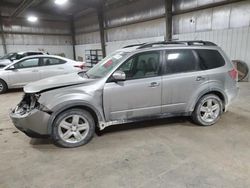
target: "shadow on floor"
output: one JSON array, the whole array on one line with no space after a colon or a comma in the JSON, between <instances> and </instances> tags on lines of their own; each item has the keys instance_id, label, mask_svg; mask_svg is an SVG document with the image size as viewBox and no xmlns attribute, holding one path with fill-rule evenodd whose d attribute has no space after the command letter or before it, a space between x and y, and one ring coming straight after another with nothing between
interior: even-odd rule
<instances>
[{"instance_id":1,"label":"shadow on floor","mask_svg":"<svg viewBox=\"0 0 250 188\"><path fill-rule=\"evenodd\" d=\"M1 95L6 95L12 93L23 92L23 88L20 88L16 89L7 89L9 90L5 93Z\"/></svg>"},{"instance_id":2,"label":"shadow on floor","mask_svg":"<svg viewBox=\"0 0 250 188\"><path fill-rule=\"evenodd\" d=\"M106 128L102 131L96 130L96 134L99 136L101 136L105 134L114 133L123 131L127 131L131 130L140 129L151 127L170 126L175 126L179 124L180 123L186 123L181 125L186 126L198 126L194 124L193 124L190 119L189 117L171 117L173 118L169 118L152 120L143 121L131 123L122 124L111 126ZM45 139L37 139L33 138L30 140L30 144L34 147L44 146L53 144L53 141L50 139L49 138Z\"/></svg>"},{"instance_id":3,"label":"shadow on floor","mask_svg":"<svg viewBox=\"0 0 250 188\"><path fill-rule=\"evenodd\" d=\"M106 128L102 131L96 131L97 135L100 136L107 133L112 133L116 132L125 131L136 129L141 129L150 127L169 126L174 126L178 124L179 123L187 123L183 126L196 126L191 121L190 117L170 117L172 118L157 119L144 121L140 121L131 123L122 124L111 126Z\"/></svg>"}]
</instances>

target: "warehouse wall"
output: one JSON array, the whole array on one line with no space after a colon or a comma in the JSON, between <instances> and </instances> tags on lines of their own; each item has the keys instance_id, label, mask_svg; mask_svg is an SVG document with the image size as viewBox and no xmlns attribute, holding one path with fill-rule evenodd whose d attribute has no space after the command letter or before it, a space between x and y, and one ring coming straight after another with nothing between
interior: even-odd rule
<instances>
[{"instance_id":1,"label":"warehouse wall","mask_svg":"<svg viewBox=\"0 0 250 188\"><path fill-rule=\"evenodd\" d=\"M148 0L139 0L132 3L118 7L114 8L110 7L105 10L105 25L104 23L105 30L106 50L108 54L126 45L159 40L163 40L165 33L165 26L164 15L165 11L164 4L164 0L146 1ZM75 29L77 34L76 39L76 51L77 57L79 56L85 58L85 50L90 49L101 49L100 40L99 28L98 23L98 19L96 14L89 14L91 15L86 15L79 19L75 23Z\"/></svg>"},{"instance_id":2,"label":"warehouse wall","mask_svg":"<svg viewBox=\"0 0 250 188\"><path fill-rule=\"evenodd\" d=\"M51 54L65 54L65 56L69 58L73 58L72 40L71 39L69 25L67 22L55 21L45 21L39 20L39 22L34 24L30 24L24 20L18 19L19 20L14 20L10 22L8 20L4 20L4 28L5 35L4 33L6 44L8 54L10 52L30 50L39 50L47 52ZM0 56L3 55L3 46L0 49ZM2 41L0 39L0 43L2 46Z\"/></svg>"},{"instance_id":3,"label":"warehouse wall","mask_svg":"<svg viewBox=\"0 0 250 188\"><path fill-rule=\"evenodd\" d=\"M224 6L217 7L195 12L178 15L173 17L173 38L181 40L208 40L214 42L223 48L231 59L237 59L245 61L250 67L250 53L249 55L250 47L250 1L241 1L243 2L234 3ZM182 3L177 6L177 2L175 5L175 9L180 9L185 10L186 7L195 7L199 1L182 1ZM211 3L214 1L210 1Z\"/></svg>"},{"instance_id":4,"label":"warehouse wall","mask_svg":"<svg viewBox=\"0 0 250 188\"><path fill-rule=\"evenodd\" d=\"M216 43L224 49L231 59L239 59L245 61L250 67L250 56L248 52L250 51L250 36L249 32L250 22L250 0L225 5L184 14L180 14L173 16L173 39L180 40L209 40ZM107 8L105 11L105 34L107 54L125 45L137 43L142 41L145 42L164 39L165 33L165 20L164 15L165 13L164 0L156 0L152 1L144 0L138 0L120 7L112 8ZM84 51L87 49L101 49L98 21L97 15L93 14L91 15L86 15L78 20L75 24L77 33L77 56L80 56L84 58ZM176 12L184 11L189 9L211 4L226 1L224 0L173 0L173 11Z\"/></svg>"}]
</instances>

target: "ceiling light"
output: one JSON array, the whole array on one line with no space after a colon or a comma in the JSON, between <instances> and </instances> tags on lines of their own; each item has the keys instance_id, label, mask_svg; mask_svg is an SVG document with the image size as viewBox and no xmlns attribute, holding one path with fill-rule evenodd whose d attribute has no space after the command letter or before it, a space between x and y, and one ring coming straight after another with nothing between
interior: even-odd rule
<instances>
[{"instance_id":1,"label":"ceiling light","mask_svg":"<svg viewBox=\"0 0 250 188\"><path fill-rule=\"evenodd\" d=\"M55 0L54 3L58 5L63 5L67 3L69 1L67 0Z\"/></svg>"},{"instance_id":2,"label":"ceiling light","mask_svg":"<svg viewBox=\"0 0 250 188\"><path fill-rule=\"evenodd\" d=\"M35 16L28 16L27 20L30 22L37 22L38 18Z\"/></svg>"}]
</instances>

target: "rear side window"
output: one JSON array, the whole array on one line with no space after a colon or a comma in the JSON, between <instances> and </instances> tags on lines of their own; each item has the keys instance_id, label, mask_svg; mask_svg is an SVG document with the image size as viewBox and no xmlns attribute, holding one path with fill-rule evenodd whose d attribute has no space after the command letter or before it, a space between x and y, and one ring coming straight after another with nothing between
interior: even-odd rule
<instances>
[{"instance_id":1,"label":"rear side window","mask_svg":"<svg viewBox=\"0 0 250 188\"><path fill-rule=\"evenodd\" d=\"M193 50L183 49L173 49L175 50L170 50L166 51L165 58L166 56L165 69L164 73L167 74L172 74L179 73L190 72L195 71L199 69L199 67L196 57L195 59L195 54Z\"/></svg>"},{"instance_id":2,"label":"rear side window","mask_svg":"<svg viewBox=\"0 0 250 188\"><path fill-rule=\"evenodd\" d=\"M42 53L40 52L29 52L28 51L27 56L38 55L42 55Z\"/></svg>"},{"instance_id":3,"label":"rear side window","mask_svg":"<svg viewBox=\"0 0 250 188\"><path fill-rule=\"evenodd\" d=\"M224 58L222 56L217 50L210 50L202 49L198 49L194 51L196 51L199 59L200 68L203 70L213 69L216 68L224 66L225 64Z\"/></svg>"},{"instance_id":4,"label":"rear side window","mask_svg":"<svg viewBox=\"0 0 250 188\"><path fill-rule=\"evenodd\" d=\"M49 57L47 58L42 58L42 63L43 61L42 65L46 66L53 65L57 65L64 64L66 61L59 59L55 58L51 58Z\"/></svg>"}]
</instances>

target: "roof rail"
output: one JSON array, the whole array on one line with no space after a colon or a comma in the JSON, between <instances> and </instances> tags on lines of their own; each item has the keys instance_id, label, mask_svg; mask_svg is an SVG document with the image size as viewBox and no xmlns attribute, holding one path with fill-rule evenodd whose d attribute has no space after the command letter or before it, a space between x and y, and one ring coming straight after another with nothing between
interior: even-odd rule
<instances>
[{"instance_id":1,"label":"roof rail","mask_svg":"<svg viewBox=\"0 0 250 188\"><path fill-rule=\"evenodd\" d=\"M147 43L142 43L140 44L136 44L124 46L123 48L128 48L137 46L141 46Z\"/></svg>"},{"instance_id":2,"label":"roof rail","mask_svg":"<svg viewBox=\"0 0 250 188\"><path fill-rule=\"evenodd\" d=\"M153 47L155 45L177 45L179 44L189 46L197 45L201 46L199 45L208 46L217 46L217 45L213 43L208 41L195 40L193 41L165 41L155 42L149 43L145 43L139 46L138 49L146 48L151 47Z\"/></svg>"}]
</instances>

